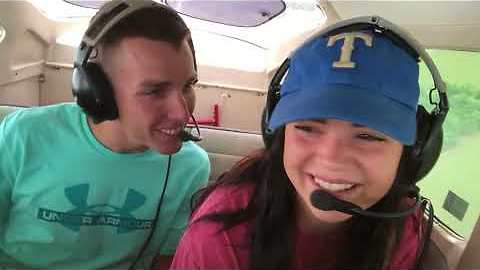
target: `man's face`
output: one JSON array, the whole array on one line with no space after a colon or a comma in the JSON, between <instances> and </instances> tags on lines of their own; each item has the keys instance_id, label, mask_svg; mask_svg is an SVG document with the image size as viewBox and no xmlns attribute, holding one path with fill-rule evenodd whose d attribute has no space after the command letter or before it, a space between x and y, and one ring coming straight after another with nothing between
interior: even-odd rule
<instances>
[{"instance_id":1,"label":"man's face","mask_svg":"<svg viewBox=\"0 0 480 270\"><path fill-rule=\"evenodd\" d=\"M106 49L103 58L102 66L112 83L116 102L119 110L119 117L118 121L119 129L117 141L121 141L126 151L140 151L151 149L164 154L172 154L178 151L182 144L180 133L188 120L195 103L195 96L193 90L193 85L197 80L192 53L186 40L178 47L164 41L159 41L138 37L129 37L122 40L115 47Z\"/></svg>"}]
</instances>

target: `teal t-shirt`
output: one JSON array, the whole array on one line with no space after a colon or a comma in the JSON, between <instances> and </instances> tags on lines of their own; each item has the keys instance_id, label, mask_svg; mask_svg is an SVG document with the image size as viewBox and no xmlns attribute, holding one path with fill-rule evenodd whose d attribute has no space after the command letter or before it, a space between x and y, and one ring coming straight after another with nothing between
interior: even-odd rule
<instances>
[{"instance_id":1,"label":"teal t-shirt","mask_svg":"<svg viewBox=\"0 0 480 270\"><path fill-rule=\"evenodd\" d=\"M88 125L86 116L76 104L67 103L57 105L20 110L7 116L0 124L0 266L17 268L30 267L73 269L128 268L145 242L153 224L156 211L165 182L168 160L168 156L152 151L137 153L118 153L110 151L95 139ZM153 237L137 267L148 268L155 254L173 254L190 215L190 200L193 193L206 184L210 170L209 160L205 151L192 142L185 142L178 153L172 156L166 191Z\"/></svg>"}]
</instances>

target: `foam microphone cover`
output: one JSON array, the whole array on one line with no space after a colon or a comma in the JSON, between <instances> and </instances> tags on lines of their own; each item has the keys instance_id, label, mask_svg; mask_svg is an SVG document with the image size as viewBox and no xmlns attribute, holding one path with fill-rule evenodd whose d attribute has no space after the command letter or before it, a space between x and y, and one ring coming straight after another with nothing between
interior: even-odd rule
<instances>
[{"instance_id":1,"label":"foam microphone cover","mask_svg":"<svg viewBox=\"0 0 480 270\"><path fill-rule=\"evenodd\" d=\"M319 209L324 211L328 211L335 210L336 208L336 202L334 197L328 193L324 191L319 190L315 190L310 196L310 200L313 206Z\"/></svg>"},{"instance_id":2,"label":"foam microphone cover","mask_svg":"<svg viewBox=\"0 0 480 270\"><path fill-rule=\"evenodd\" d=\"M361 209L360 207L347 201L341 200L337 198L325 191L320 190L316 190L311 194L310 198L312 205L317 208L324 211L331 211L333 210L351 214L353 209Z\"/></svg>"},{"instance_id":3,"label":"foam microphone cover","mask_svg":"<svg viewBox=\"0 0 480 270\"><path fill-rule=\"evenodd\" d=\"M185 130L182 130L180 135L183 142L188 141L190 140L196 142L200 141L203 139L200 137L196 136Z\"/></svg>"}]
</instances>

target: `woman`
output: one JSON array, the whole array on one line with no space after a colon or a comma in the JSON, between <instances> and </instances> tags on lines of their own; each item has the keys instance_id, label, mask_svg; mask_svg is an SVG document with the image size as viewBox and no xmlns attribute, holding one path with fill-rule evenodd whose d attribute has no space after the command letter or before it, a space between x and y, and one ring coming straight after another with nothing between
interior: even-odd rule
<instances>
[{"instance_id":1,"label":"woman","mask_svg":"<svg viewBox=\"0 0 480 270\"><path fill-rule=\"evenodd\" d=\"M413 168L406 161L416 139L416 114L419 92L417 59L391 39L375 31L365 29L360 31L336 31L315 37L302 45L291 57L288 72L281 87L279 102L274 103L266 118L264 134L266 139L266 148L243 159L217 181L203 191L197 200L191 220L177 250L171 269L410 269L416 267L423 241L422 211L416 208L407 191L415 187ZM329 207L336 204L351 205L368 210L358 214ZM393 218L371 218L368 213L402 213Z\"/></svg>"}]
</instances>

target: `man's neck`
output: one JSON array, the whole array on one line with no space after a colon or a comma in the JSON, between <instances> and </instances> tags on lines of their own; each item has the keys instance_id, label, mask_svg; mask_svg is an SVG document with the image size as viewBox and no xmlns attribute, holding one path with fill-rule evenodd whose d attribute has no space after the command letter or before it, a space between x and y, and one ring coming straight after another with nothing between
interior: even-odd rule
<instances>
[{"instance_id":1,"label":"man's neck","mask_svg":"<svg viewBox=\"0 0 480 270\"><path fill-rule=\"evenodd\" d=\"M136 152L142 152L148 150L148 148L135 146L129 141L128 137L123 130L119 124L118 120L110 121L104 121L96 125L91 117L87 117L88 124L92 133L97 140L104 146L112 151L117 152L123 153Z\"/></svg>"}]
</instances>

